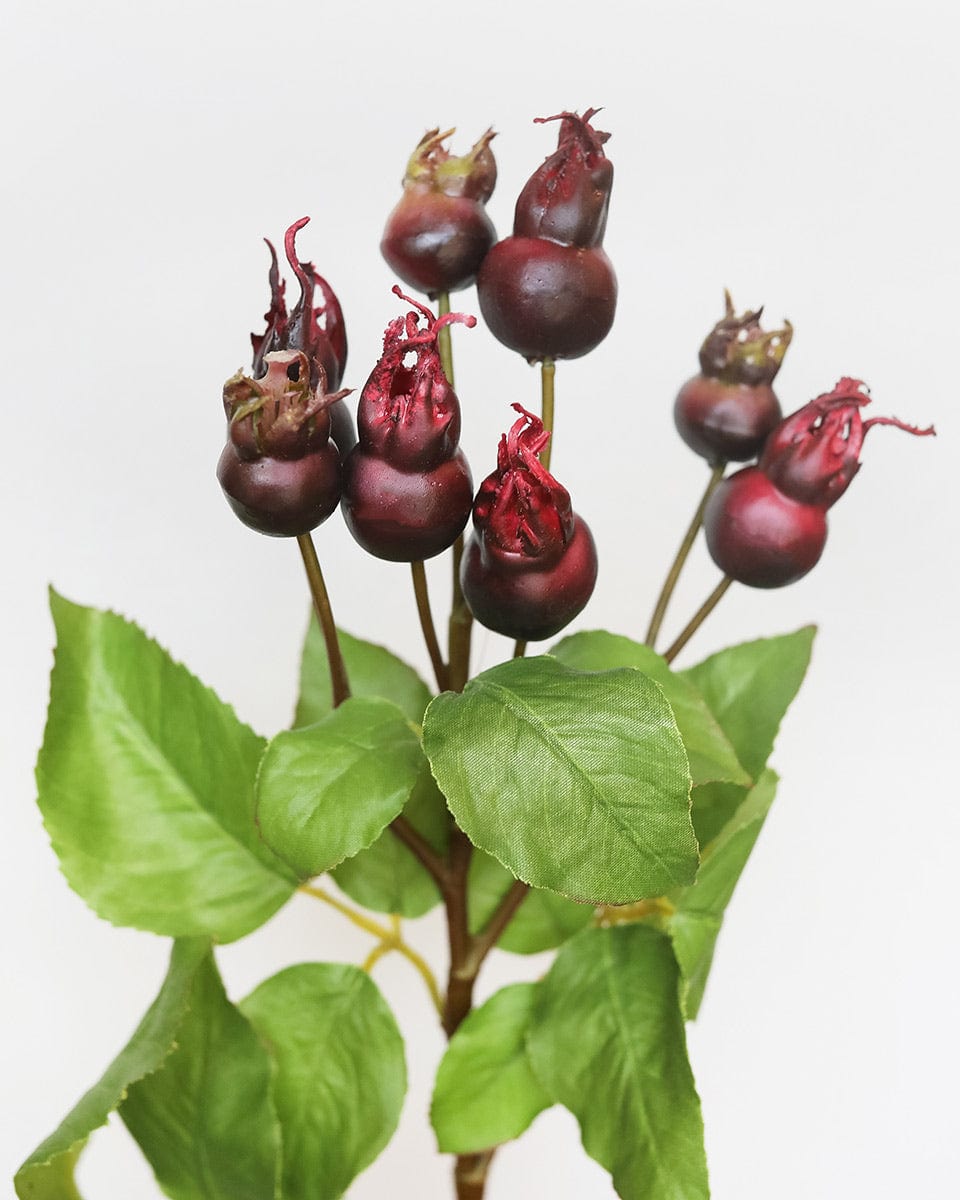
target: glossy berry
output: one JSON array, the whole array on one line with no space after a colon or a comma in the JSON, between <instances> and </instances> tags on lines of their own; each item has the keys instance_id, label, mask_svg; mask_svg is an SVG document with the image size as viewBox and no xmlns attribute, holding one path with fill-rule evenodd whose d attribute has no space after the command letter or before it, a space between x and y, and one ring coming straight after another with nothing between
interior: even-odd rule
<instances>
[{"instance_id":1,"label":"glossy berry","mask_svg":"<svg viewBox=\"0 0 960 1200\"><path fill-rule=\"evenodd\" d=\"M460 404L444 373L436 344L440 329L454 321L473 326L476 318L454 313L437 319L432 312L394 287L394 292L416 309L390 322L385 333L383 351L361 394L358 410L359 443L344 461L343 514L352 535L363 548L376 557L392 561L419 561L435 556L452 545L467 523L473 499L472 475L459 445Z\"/></svg>"},{"instance_id":2,"label":"glossy berry","mask_svg":"<svg viewBox=\"0 0 960 1200\"><path fill-rule=\"evenodd\" d=\"M285 302L285 284L280 278L276 252L271 242L265 239L272 261L269 276L271 295L270 307L264 316L268 326L263 334L250 334L254 352L252 372L256 380L265 374L265 358L268 353L287 350L302 350L310 362L310 385L316 390L321 367L325 373L326 385L334 392L342 380L347 358L347 341L342 309L336 296L325 279L318 274L312 263L298 260L295 247L297 233L310 221L307 216L292 224L285 233L284 246L287 259L300 287L300 296L293 310L288 314ZM347 405L337 404L331 408L332 436L343 456L356 444L356 432ZM320 302L315 301L317 291L320 295Z\"/></svg>"},{"instance_id":3,"label":"glossy berry","mask_svg":"<svg viewBox=\"0 0 960 1200\"><path fill-rule=\"evenodd\" d=\"M597 576L597 552L588 525L572 511L569 494L544 467L538 456L550 436L539 419L515 403L514 409L522 415L500 442L497 469L481 483L473 509L474 531L465 546L459 575L464 596L474 617L488 628L512 638L526 641L547 639L561 630L583 609L592 594Z\"/></svg>"},{"instance_id":4,"label":"glossy berry","mask_svg":"<svg viewBox=\"0 0 960 1200\"><path fill-rule=\"evenodd\" d=\"M493 191L498 171L489 143L495 135L488 129L464 157L452 157L442 143L455 132L435 129L424 135L409 161L403 183L403 196L388 218L379 249L389 266L406 284L435 298L440 294L461 290L473 284L483 259L496 240L496 232L484 207Z\"/></svg>"},{"instance_id":5,"label":"glossy berry","mask_svg":"<svg viewBox=\"0 0 960 1200\"><path fill-rule=\"evenodd\" d=\"M316 390L311 385L308 359L302 351L280 351L267 354L264 359L265 374L259 380L236 374L224 387L223 400L229 422L227 439L216 474L227 499L237 516L250 527L271 536L298 536L312 531L334 511L340 498L340 457L336 446L330 439L330 407L348 393L326 394L324 372L321 366Z\"/></svg>"},{"instance_id":6,"label":"glossy berry","mask_svg":"<svg viewBox=\"0 0 960 1200\"><path fill-rule=\"evenodd\" d=\"M857 472L865 433L873 425L893 425L916 435L933 434L933 427L922 430L891 418L876 418L863 422L860 409L871 401L861 381L845 377L835 387L783 421L770 435L757 466L747 467L721 482L708 503L703 520L708 548L715 563L730 577L750 586L769 588L790 584L805 575L819 561L827 535L826 512L844 492Z\"/></svg>"},{"instance_id":7,"label":"glossy berry","mask_svg":"<svg viewBox=\"0 0 960 1200\"><path fill-rule=\"evenodd\" d=\"M781 420L782 412L772 384L792 338L792 327L787 320L781 329L764 332L759 324L763 309L736 315L729 292L725 292L726 313L703 342L699 355L701 371L684 384L675 400L674 417L677 429L686 444L713 465L729 461L743 462L755 458L760 451L766 438Z\"/></svg>"},{"instance_id":8,"label":"glossy berry","mask_svg":"<svg viewBox=\"0 0 960 1200\"><path fill-rule=\"evenodd\" d=\"M538 121L561 121L557 148L525 185L516 204L513 235L495 245L485 259L478 278L478 294L484 319L499 341L532 361L583 356L601 342L612 326L617 300L617 281L611 264L602 247L614 169L602 150L610 134L595 130L590 123L597 110L589 109L582 117L569 111Z\"/></svg>"}]
</instances>

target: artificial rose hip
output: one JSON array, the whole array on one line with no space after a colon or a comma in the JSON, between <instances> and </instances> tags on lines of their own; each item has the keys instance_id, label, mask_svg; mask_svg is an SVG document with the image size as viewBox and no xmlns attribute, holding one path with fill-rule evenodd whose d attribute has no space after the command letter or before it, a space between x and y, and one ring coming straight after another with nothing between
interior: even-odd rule
<instances>
[{"instance_id":1,"label":"artificial rose hip","mask_svg":"<svg viewBox=\"0 0 960 1200\"><path fill-rule=\"evenodd\" d=\"M920 429L891 418L862 419L861 410L871 400L863 382L844 376L831 392L821 395L782 422L768 438L757 466L745 468L720 483L705 510L704 525L708 548L715 563L731 578L754 587L771 588L792 583L807 573L820 558L827 536L826 512L845 491L860 467L859 458L866 432L872 425L892 425L918 436L933 435L934 428Z\"/></svg>"},{"instance_id":2,"label":"artificial rose hip","mask_svg":"<svg viewBox=\"0 0 960 1200\"><path fill-rule=\"evenodd\" d=\"M474 326L476 318L453 312L437 319L432 312L394 287L394 293L417 309L393 320L385 330L383 353L363 389L358 408L359 443L344 461L343 490L343 515L354 538L367 552L385 560L414 562L432 557L451 546L466 525L473 499L472 477L463 452L459 449L460 403L443 370L436 342L441 329L454 321ZM406 366L410 354L416 361Z\"/></svg>"},{"instance_id":3,"label":"artificial rose hip","mask_svg":"<svg viewBox=\"0 0 960 1200\"><path fill-rule=\"evenodd\" d=\"M409 160L403 183L403 196L389 216L380 245L382 255L393 271L408 285L436 298L440 294L465 289L473 283L483 260L496 239L496 231L484 208L494 189L498 170L489 143L496 134L488 129L465 156L453 157L442 143L456 131L434 129L425 134Z\"/></svg>"},{"instance_id":4,"label":"artificial rose hip","mask_svg":"<svg viewBox=\"0 0 960 1200\"><path fill-rule=\"evenodd\" d=\"M313 530L335 510L340 496L340 459L337 447L330 439L330 408L348 392L325 393L325 371L321 365L316 389L311 385L309 360L301 350L269 352L263 360L265 373L260 379L252 379L239 372L224 385L223 400L229 423L227 440L216 473L228 501L240 520L255 530L274 536L300 536Z\"/></svg>"},{"instance_id":5,"label":"artificial rose hip","mask_svg":"<svg viewBox=\"0 0 960 1200\"><path fill-rule=\"evenodd\" d=\"M484 319L499 341L532 361L583 356L599 344L611 329L616 306L617 284L613 268L602 247L614 169L602 150L610 134L595 130L590 123L597 110L589 109L581 116L568 111L537 122L560 120L558 147L524 186L516 205L513 235L496 244L484 260L478 279L478 294Z\"/></svg>"},{"instance_id":6,"label":"artificial rose hip","mask_svg":"<svg viewBox=\"0 0 960 1200\"><path fill-rule=\"evenodd\" d=\"M326 385L335 392L343 377L347 355L346 331L341 306L332 289L311 263L298 260L295 247L297 233L310 221L307 216L289 226L283 239L287 259L300 287L300 296L292 312L288 314L285 302L285 284L280 278L276 252L271 242L265 239L272 261L269 276L271 304L264 318L268 324L264 334L250 334L254 352L252 371L254 379L264 376L266 354L288 350L302 350L310 365L310 384L317 389L321 367L325 373ZM339 404L331 407L332 436L343 456L356 443L356 433L347 406ZM321 304L314 301L317 290L321 297Z\"/></svg>"},{"instance_id":7,"label":"artificial rose hip","mask_svg":"<svg viewBox=\"0 0 960 1200\"><path fill-rule=\"evenodd\" d=\"M729 292L725 292L725 314L704 341L699 352L701 371L684 384L675 400L674 417L677 429L686 444L713 465L729 461L747 461L758 456L766 438L782 418L781 408L772 386L792 337L792 325L786 320L782 328L765 333L760 326L761 309L736 315Z\"/></svg>"},{"instance_id":8,"label":"artificial rose hip","mask_svg":"<svg viewBox=\"0 0 960 1200\"><path fill-rule=\"evenodd\" d=\"M475 619L493 631L524 641L546 639L563 629L585 606L594 590L597 574L597 552L588 525L572 510L569 494L545 468L538 456L550 437L539 418L514 404L521 416L500 440L497 469L482 482L473 508L474 530L463 551L460 578L463 594Z\"/></svg>"}]
</instances>

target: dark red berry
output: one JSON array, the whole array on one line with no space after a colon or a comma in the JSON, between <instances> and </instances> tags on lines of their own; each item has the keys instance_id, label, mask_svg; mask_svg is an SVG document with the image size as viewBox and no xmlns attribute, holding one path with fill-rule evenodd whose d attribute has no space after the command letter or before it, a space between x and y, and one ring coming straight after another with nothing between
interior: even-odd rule
<instances>
[{"instance_id":1,"label":"dark red berry","mask_svg":"<svg viewBox=\"0 0 960 1200\"><path fill-rule=\"evenodd\" d=\"M329 408L348 393L325 394L324 368L320 368L317 389L311 387L309 362L303 351L278 351L264 356L265 375L254 380L239 373L224 385L224 405L229 420L228 439L218 464L217 477L229 503L241 521L260 532L274 536L298 536L313 530L335 510L340 496L340 459L337 447L330 439Z\"/></svg>"},{"instance_id":2,"label":"dark red berry","mask_svg":"<svg viewBox=\"0 0 960 1200\"><path fill-rule=\"evenodd\" d=\"M757 456L767 436L781 420L782 412L772 385L792 337L792 327L787 320L781 329L765 332L760 327L761 309L736 315L729 292L725 292L726 312L702 344L699 356L702 371L683 385L675 401L674 416L677 430L690 448L713 464L729 461L747 461Z\"/></svg>"},{"instance_id":3,"label":"dark red berry","mask_svg":"<svg viewBox=\"0 0 960 1200\"><path fill-rule=\"evenodd\" d=\"M593 592L597 574L597 550L587 524L572 511L569 494L544 467L538 456L550 436L539 419L516 404L512 405L522 416L500 440L497 469L481 483L474 506L474 530L467 542L461 562L460 580L464 596L474 617L486 627L512 638L528 641L548 639L565 627L585 606Z\"/></svg>"},{"instance_id":4,"label":"dark red berry","mask_svg":"<svg viewBox=\"0 0 960 1200\"><path fill-rule=\"evenodd\" d=\"M721 482L709 501L704 518L707 545L713 560L723 572L739 582L755 587L773 588L795 582L815 566L823 551L827 533L826 517L823 509L803 504L784 495L757 466L744 468Z\"/></svg>"},{"instance_id":5,"label":"dark red berry","mask_svg":"<svg viewBox=\"0 0 960 1200\"><path fill-rule=\"evenodd\" d=\"M383 351L361 394L358 410L359 443L344 461L343 514L350 531L361 546L374 556L393 561L418 561L435 556L452 545L466 524L472 504L472 479L464 454L459 450L460 404L444 373L437 346L438 331L455 320L473 326L476 319L456 312L437 319L432 312L394 287L394 292L416 309L390 322L385 333Z\"/></svg>"},{"instance_id":6,"label":"dark red berry","mask_svg":"<svg viewBox=\"0 0 960 1200\"><path fill-rule=\"evenodd\" d=\"M484 207L494 188L498 171L489 144L495 134L488 129L465 156L454 158L442 144L454 131L429 130L415 149L406 169L403 195L387 221L380 248L386 262L406 284L436 298L439 294L462 290L473 283L484 257L496 240L496 232Z\"/></svg>"},{"instance_id":7,"label":"dark red berry","mask_svg":"<svg viewBox=\"0 0 960 1200\"><path fill-rule=\"evenodd\" d=\"M712 494L703 519L708 548L715 563L730 577L751 586L769 588L792 583L808 572L819 560L827 535L826 510L842 495L859 469L859 457L866 431L873 424L893 425L916 435L934 434L933 427L921 430L892 418L875 418L864 423L860 410L871 400L863 382L845 376L835 387L783 421L769 436L757 466L745 468L722 482Z\"/></svg>"},{"instance_id":8,"label":"dark red berry","mask_svg":"<svg viewBox=\"0 0 960 1200\"><path fill-rule=\"evenodd\" d=\"M568 111L539 121L560 120L558 146L526 184L516 205L513 235L494 246L485 259L478 278L478 294L484 319L499 341L533 361L554 358L576 358L592 350L609 332L614 318L618 285L611 263L602 248L614 168L602 151L609 134L595 130L589 122L598 110L590 109L582 117Z\"/></svg>"}]
</instances>

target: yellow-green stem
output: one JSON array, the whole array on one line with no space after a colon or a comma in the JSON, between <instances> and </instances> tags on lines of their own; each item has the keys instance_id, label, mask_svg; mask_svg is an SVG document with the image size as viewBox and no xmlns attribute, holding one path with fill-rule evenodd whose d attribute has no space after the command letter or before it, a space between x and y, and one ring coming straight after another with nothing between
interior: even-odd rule
<instances>
[{"instance_id":1,"label":"yellow-green stem","mask_svg":"<svg viewBox=\"0 0 960 1200\"><path fill-rule=\"evenodd\" d=\"M663 655L666 662L671 663L677 656L700 626L713 610L734 581L731 577L725 575L718 585L712 592L681 633Z\"/></svg>"},{"instance_id":2,"label":"yellow-green stem","mask_svg":"<svg viewBox=\"0 0 960 1200\"><path fill-rule=\"evenodd\" d=\"M545 358L541 364L541 407L542 419L545 430L551 433L551 437L541 453L540 458L545 468L549 471L553 444L555 385L555 362L550 358Z\"/></svg>"},{"instance_id":3,"label":"yellow-green stem","mask_svg":"<svg viewBox=\"0 0 960 1200\"><path fill-rule=\"evenodd\" d=\"M297 543L300 550L316 614L323 634L330 671L333 707L337 707L350 696L350 689L331 606L314 544L310 533L297 536Z\"/></svg>"}]
</instances>

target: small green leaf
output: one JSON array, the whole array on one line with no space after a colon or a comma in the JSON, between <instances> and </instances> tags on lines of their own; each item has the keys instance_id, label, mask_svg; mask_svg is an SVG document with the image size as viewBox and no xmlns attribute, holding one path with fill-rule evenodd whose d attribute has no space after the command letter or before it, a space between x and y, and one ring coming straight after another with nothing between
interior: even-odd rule
<instances>
[{"instance_id":1,"label":"small green leaf","mask_svg":"<svg viewBox=\"0 0 960 1200\"><path fill-rule=\"evenodd\" d=\"M554 892L532 888L497 942L498 948L520 954L532 954L559 946L591 921L594 913L593 906L576 902ZM470 931L477 934L484 927L516 878L494 858L480 850L475 850L471 859L468 882L468 896Z\"/></svg>"},{"instance_id":2,"label":"small green leaf","mask_svg":"<svg viewBox=\"0 0 960 1200\"><path fill-rule=\"evenodd\" d=\"M549 652L567 665L584 671L600 671L634 666L661 686L674 714L688 757L694 786L713 781L725 781L749 785L752 780L740 763L733 747L697 689L687 680L672 671L664 659L649 647L625 637L602 631L580 632L564 639Z\"/></svg>"},{"instance_id":3,"label":"small green leaf","mask_svg":"<svg viewBox=\"0 0 960 1200\"><path fill-rule=\"evenodd\" d=\"M251 1025L227 999L211 954L194 977L189 1010L177 1032L176 1048L159 1070L132 1086L118 1112L149 1161L164 1192L175 1200L271 1200L279 1195L280 1153L279 1125L269 1096L273 1063Z\"/></svg>"},{"instance_id":4,"label":"small green leaf","mask_svg":"<svg viewBox=\"0 0 960 1200\"><path fill-rule=\"evenodd\" d=\"M750 790L720 835L703 851L701 866L694 884L669 896L676 909L666 923L684 979L684 1007L688 1019L694 1019L698 1013L725 910L756 841L775 795L778 776L767 768L754 788Z\"/></svg>"},{"instance_id":5,"label":"small green leaf","mask_svg":"<svg viewBox=\"0 0 960 1200\"><path fill-rule=\"evenodd\" d=\"M371 847L346 860L331 873L340 888L357 903L371 910L412 918L420 917L440 903L441 896L434 880L412 853L388 828ZM439 854L445 855L448 847L451 819L446 804L424 759L420 775L403 812L405 817Z\"/></svg>"},{"instance_id":6,"label":"small green leaf","mask_svg":"<svg viewBox=\"0 0 960 1200\"><path fill-rule=\"evenodd\" d=\"M800 687L810 660L815 627L807 626L791 634L744 643L721 651L680 674L697 688L732 744L740 761L753 779L757 779L765 766L784 715Z\"/></svg>"},{"instance_id":7,"label":"small green leaf","mask_svg":"<svg viewBox=\"0 0 960 1200\"><path fill-rule=\"evenodd\" d=\"M194 982L208 955L210 942L206 939L192 939L173 943L169 968L160 992L127 1044L107 1069L100 1081L84 1095L52 1135L46 1139L20 1167L14 1182L19 1200L75 1200L77 1194L73 1179L73 1166L90 1134L106 1123L110 1114L123 1100L134 1083L156 1071L175 1047L177 1034L188 1008Z\"/></svg>"},{"instance_id":8,"label":"small green leaf","mask_svg":"<svg viewBox=\"0 0 960 1200\"><path fill-rule=\"evenodd\" d=\"M415 670L384 647L360 639L338 629L340 646L348 676L352 695L356 697L382 697L395 703L413 723L419 725L432 694ZM315 723L332 711L330 675L324 640L316 619L311 615L304 643L301 665L300 692L294 723L297 728Z\"/></svg>"},{"instance_id":9,"label":"small green leaf","mask_svg":"<svg viewBox=\"0 0 960 1200\"><path fill-rule=\"evenodd\" d=\"M540 987L539 998L528 1035L528 1053L535 1073L552 1098L567 1107L579 1121L585 1151L611 1173L615 1189L622 1200L705 1200L709 1196L700 1105L687 1056L684 1025L678 1002L678 968L667 937L643 924L586 930L564 946Z\"/></svg>"},{"instance_id":10,"label":"small green leaf","mask_svg":"<svg viewBox=\"0 0 960 1200\"><path fill-rule=\"evenodd\" d=\"M311 879L371 845L404 806L425 763L418 738L397 706L383 699L350 698L317 724L277 734L265 751L257 778L257 819L264 841L303 879Z\"/></svg>"},{"instance_id":11,"label":"small green leaf","mask_svg":"<svg viewBox=\"0 0 960 1200\"><path fill-rule=\"evenodd\" d=\"M388 1142L398 1122L406 1087L403 1041L392 1015L373 982L362 970L348 965L311 963L290 967L262 983L239 1007L266 1043L276 1063L273 1099L280 1122L283 1149L282 1200L337 1200L359 1172L371 1163Z\"/></svg>"},{"instance_id":12,"label":"small green leaf","mask_svg":"<svg viewBox=\"0 0 960 1200\"><path fill-rule=\"evenodd\" d=\"M37 768L40 809L67 881L100 916L117 923L176 937L207 935L224 942L241 937L267 920L290 897L296 881L259 838L253 819L253 785L264 742L210 691L138 628L113 614L75 605L53 593L51 602L58 638L47 726Z\"/></svg>"},{"instance_id":13,"label":"small green leaf","mask_svg":"<svg viewBox=\"0 0 960 1200\"><path fill-rule=\"evenodd\" d=\"M481 1151L519 1136L552 1101L532 1072L526 1050L526 1039L539 984L523 983L504 987L466 1018L452 1039L438 1069L430 1113L440 1152L461 1154Z\"/></svg>"},{"instance_id":14,"label":"small green leaf","mask_svg":"<svg viewBox=\"0 0 960 1200\"><path fill-rule=\"evenodd\" d=\"M687 760L673 714L659 687L636 669L584 673L572 669L547 656L511 660L474 678L461 694L443 693L430 704L424 719L424 747L435 776L459 824L475 844L493 855L522 880L579 899L618 905L657 894L695 877L697 849L689 813L690 780Z\"/></svg>"}]
</instances>

